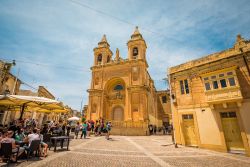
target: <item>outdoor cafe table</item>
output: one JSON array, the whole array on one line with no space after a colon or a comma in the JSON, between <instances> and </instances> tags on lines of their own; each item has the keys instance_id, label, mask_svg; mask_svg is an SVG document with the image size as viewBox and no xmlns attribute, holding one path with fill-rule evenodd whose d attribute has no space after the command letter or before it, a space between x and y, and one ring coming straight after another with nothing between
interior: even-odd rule
<instances>
[{"instance_id":1,"label":"outdoor cafe table","mask_svg":"<svg viewBox=\"0 0 250 167\"><path fill-rule=\"evenodd\" d=\"M51 136L50 141L52 145L53 147L54 145L54 152L56 152L57 143L59 140L61 144L61 148L63 148L63 145L64 141L67 141L67 151L68 149L70 140L69 136L55 136L57 137L52 137Z\"/></svg>"}]
</instances>

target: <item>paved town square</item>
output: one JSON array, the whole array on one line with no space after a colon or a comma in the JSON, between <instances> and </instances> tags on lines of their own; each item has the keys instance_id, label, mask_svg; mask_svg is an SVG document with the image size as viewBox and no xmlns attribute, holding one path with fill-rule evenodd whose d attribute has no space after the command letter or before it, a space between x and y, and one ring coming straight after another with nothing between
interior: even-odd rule
<instances>
[{"instance_id":1,"label":"paved town square","mask_svg":"<svg viewBox=\"0 0 250 167\"><path fill-rule=\"evenodd\" d=\"M146 167L168 166L179 167L198 167L202 166L207 167L250 167L250 162L249 158L243 155L224 153L195 148L179 146L176 148L172 145L171 136L111 136L112 140L106 140L103 135L102 137L90 137L87 139L74 139L71 143L70 151L59 152L55 153L51 151L49 153L49 157L38 161L35 158L27 162L22 162L17 166L40 167L44 166L49 167L73 167L88 166L95 167L99 166L108 167L114 166L125 167L133 166Z\"/></svg>"}]
</instances>

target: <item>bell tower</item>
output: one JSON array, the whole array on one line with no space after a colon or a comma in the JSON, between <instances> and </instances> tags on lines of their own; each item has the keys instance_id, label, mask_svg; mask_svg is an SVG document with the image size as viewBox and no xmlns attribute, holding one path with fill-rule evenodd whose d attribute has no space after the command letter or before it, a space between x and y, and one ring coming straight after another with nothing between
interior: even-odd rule
<instances>
[{"instance_id":1,"label":"bell tower","mask_svg":"<svg viewBox=\"0 0 250 167\"><path fill-rule=\"evenodd\" d=\"M103 35L103 36L100 42L99 42L97 47L95 48L94 49L94 65L102 65L108 63L112 60L112 56L113 54L111 50L110 51L110 46L108 42L107 43L106 35Z\"/></svg>"},{"instance_id":2,"label":"bell tower","mask_svg":"<svg viewBox=\"0 0 250 167\"><path fill-rule=\"evenodd\" d=\"M147 49L146 43L139 31L138 26L137 25L134 32L131 36L131 39L129 40L127 44L128 48L128 56L129 60L133 60L140 59L146 60L146 47Z\"/></svg>"}]
</instances>

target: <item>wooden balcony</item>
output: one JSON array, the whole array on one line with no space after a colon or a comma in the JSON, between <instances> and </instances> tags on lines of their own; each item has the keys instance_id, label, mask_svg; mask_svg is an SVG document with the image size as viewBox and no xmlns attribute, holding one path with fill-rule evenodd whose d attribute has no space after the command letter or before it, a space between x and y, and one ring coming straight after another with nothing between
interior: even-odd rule
<instances>
[{"instance_id":1,"label":"wooden balcony","mask_svg":"<svg viewBox=\"0 0 250 167\"><path fill-rule=\"evenodd\" d=\"M239 85L234 87L230 87L221 89L211 90L205 92L206 98L207 103L212 104L224 103L231 102L237 102L235 103L241 102L243 98L241 92Z\"/></svg>"}]
</instances>

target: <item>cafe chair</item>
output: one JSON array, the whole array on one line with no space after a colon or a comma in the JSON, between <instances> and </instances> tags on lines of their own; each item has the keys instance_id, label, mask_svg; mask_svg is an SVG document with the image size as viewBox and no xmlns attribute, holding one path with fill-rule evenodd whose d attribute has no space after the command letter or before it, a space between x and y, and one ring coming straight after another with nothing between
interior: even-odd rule
<instances>
[{"instance_id":1,"label":"cafe chair","mask_svg":"<svg viewBox=\"0 0 250 167\"><path fill-rule=\"evenodd\" d=\"M15 158L15 162L17 162L19 150L19 147L15 148L17 149L12 149L12 143L1 143L1 155L3 156L5 156L3 157L7 159L7 163L8 165L11 159L11 157L13 154Z\"/></svg>"},{"instance_id":2,"label":"cafe chair","mask_svg":"<svg viewBox=\"0 0 250 167\"><path fill-rule=\"evenodd\" d=\"M35 151L35 155L38 156L40 151L39 149L40 143L42 141L38 140L33 140L28 148L26 148L27 154L27 162L31 154L32 155Z\"/></svg>"}]
</instances>

